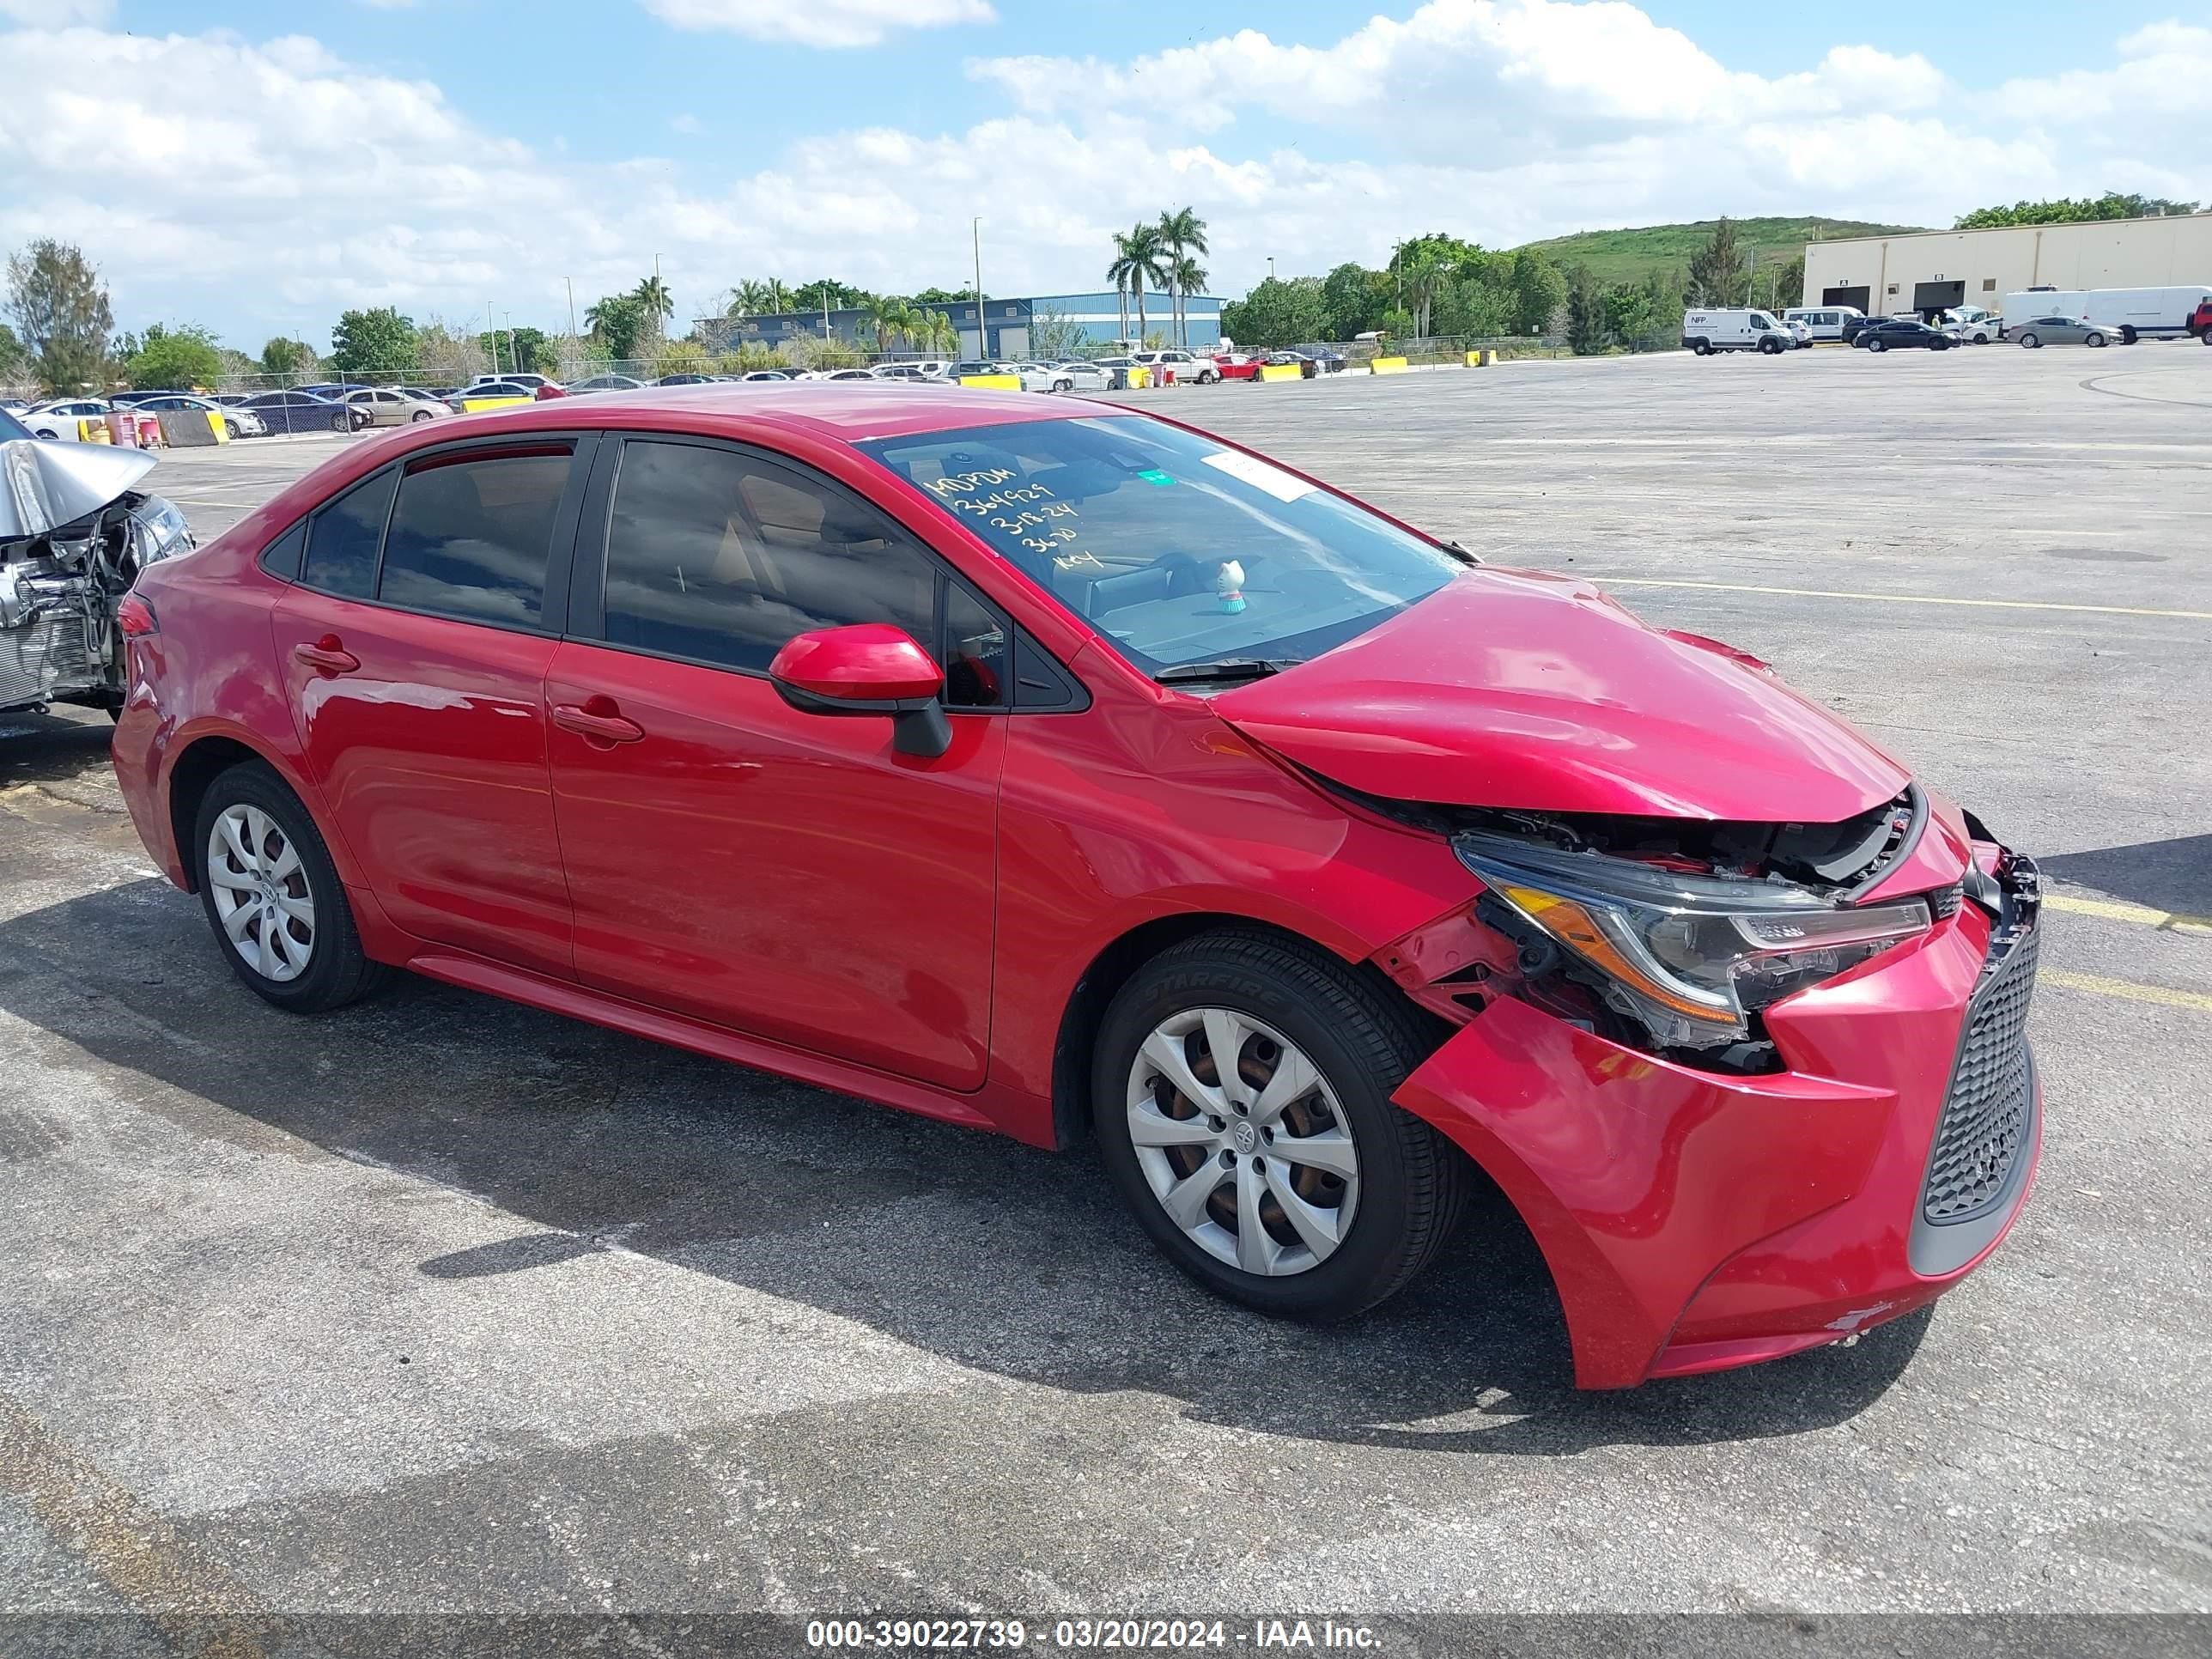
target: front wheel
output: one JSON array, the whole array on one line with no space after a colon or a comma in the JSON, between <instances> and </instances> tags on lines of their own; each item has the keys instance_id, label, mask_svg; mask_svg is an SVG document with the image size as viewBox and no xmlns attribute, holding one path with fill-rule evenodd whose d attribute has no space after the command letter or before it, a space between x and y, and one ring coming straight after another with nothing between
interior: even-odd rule
<instances>
[{"instance_id":1,"label":"front wheel","mask_svg":"<svg viewBox=\"0 0 2212 1659\"><path fill-rule=\"evenodd\" d=\"M225 429L228 441L238 441L243 435L241 429L235 422L225 422Z\"/></svg>"},{"instance_id":2,"label":"front wheel","mask_svg":"<svg viewBox=\"0 0 2212 1659\"><path fill-rule=\"evenodd\" d=\"M330 424L331 432L338 434L346 434L352 429L349 418L343 413L331 416Z\"/></svg>"},{"instance_id":3,"label":"front wheel","mask_svg":"<svg viewBox=\"0 0 2212 1659\"><path fill-rule=\"evenodd\" d=\"M1390 1297L1425 1266L1452 1233L1464 1208L1471 1174L1462 1155L1427 1125L1393 1105L1389 1097L1428 1049L1407 1012L1316 946L1241 930L1203 934L1167 950L1140 969L1115 999L1100 1030L1092 1079L1095 1121L1104 1163L1141 1224L1176 1266L1215 1292L1273 1315L1320 1321L1346 1318Z\"/></svg>"},{"instance_id":4,"label":"front wheel","mask_svg":"<svg viewBox=\"0 0 2212 1659\"><path fill-rule=\"evenodd\" d=\"M362 948L344 890L320 836L304 807L273 770L258 762L234 765L216 778L200 803L194 830L195 877L211 929L232 970L264 1000L293 1012L318 1012L342 1006L372 989L383 973Z\"/></svg>"},{"instance_id":5,"label":"front wheel","mask_svg":"<svg viewBox=\"0 0 2212 1659\"><path fill-rule=\"evenodd\" d=\"M2021 334L2019 343L2023 349L2039 349L2041 343L2039 337L2032 332Z\"/></svg>"},{"instance_id":6,"label":"front wheel","mask_svg":"<svg viewBox=\"0 0 2212 1659\"><path fill-rule=\"evenodd\" d=\"M2102 348L2108 343L2106 337L2100 333L2092 332L2085 337L2084 343L2094 348Z\"/></svg>"}]
</instances>

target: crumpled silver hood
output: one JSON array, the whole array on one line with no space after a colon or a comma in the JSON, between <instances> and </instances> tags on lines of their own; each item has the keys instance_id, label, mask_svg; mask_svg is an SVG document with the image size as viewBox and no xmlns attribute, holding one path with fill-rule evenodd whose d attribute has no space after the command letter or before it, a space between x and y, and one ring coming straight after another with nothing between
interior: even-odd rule
<instances>
[{"instance_id":1,"label":"crumpled silver hood","mask_svg":"<svg viewBox=\"0 0 2212 1659\"><path fill-rule=\"evenodd\" d=\"M88 515L128 493L156 464L157 457L144 451L100 445L21 439L0 442L0 542L42 535Z\"/></svg>"}]
</instances>

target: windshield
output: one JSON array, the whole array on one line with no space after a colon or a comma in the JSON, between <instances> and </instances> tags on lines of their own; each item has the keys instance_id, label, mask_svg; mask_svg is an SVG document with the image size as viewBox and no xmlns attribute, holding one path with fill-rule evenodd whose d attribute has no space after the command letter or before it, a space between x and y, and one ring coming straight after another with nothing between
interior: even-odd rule
<instances>
[{"instance_id":1,"label":"windshield","mask_svg":"<svg viewBox=\"0 0 2212 1659\"><path fill-rule=\"evenodd\" d=\"M1054 419L863 441L855 447L916 485L1100 632L1146 672L1231 657L1298 661L1355 636L1440 588L1466 567L1451 553L1258 458L1160 422L1133 416Z\"/></svg>"}]
</instances>

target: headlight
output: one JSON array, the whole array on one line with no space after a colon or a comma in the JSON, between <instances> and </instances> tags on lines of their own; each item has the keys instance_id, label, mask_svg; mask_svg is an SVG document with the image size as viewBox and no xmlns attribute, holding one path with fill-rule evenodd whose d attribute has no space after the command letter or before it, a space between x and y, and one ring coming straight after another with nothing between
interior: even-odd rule
<instances>
[{"instance_id":1,"label":"headlight","mask_svg":"<svg viewBox=\"0 0 2212 1659\"><path fill-rule=\"evenodd\" d=\"M1504 837L1468 832L1454 837L1455 850L1498 898L1524 945L1547 940L1562 949L1613 1008L1640 1021L1661 1047L1719 1048L1750 1036L1749 1015L1800 989L1832 977L1927 929L1932 918L1923 900L1847 908L1784 880L1683 872L1595 853L1552 849Z\"/></svg>"},{"instance_id":2,"label":"headlight","mask_svg":"<svg viewBox=\"0 0 2212 1659\"><path fill-rule=\"evenodd\" d=\"M139 567L191 550L195 545L184 516L175 505L161 497L149 497L130 515Z\"/></svg>"}]
</instances>

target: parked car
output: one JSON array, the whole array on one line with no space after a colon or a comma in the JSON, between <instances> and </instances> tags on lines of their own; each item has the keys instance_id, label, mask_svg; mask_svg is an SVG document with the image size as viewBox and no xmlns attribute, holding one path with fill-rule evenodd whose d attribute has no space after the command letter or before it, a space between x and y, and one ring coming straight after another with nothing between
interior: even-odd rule
<instances>
[{"instance_id":1,"label":"parked car","mask_svg":"<svg viewBox=\"0 0 2212 1659\"><path fill-rule=\"evenodd\" d=\"M132 821L158 869L201 898L215 951L252 994L296 1014L337 1008L398 967L1049 1148L1096 1134L1101 1169L1164 1254L1203 1285L1270 1314L1339 1319L1389 1297L1443 1249L1482 1175L1518 1212L1553 1276L1581 1384L1600 1388L1747 1363L1832 1342L1928 1304L1989 1254L2025 1202L2041 1143L2041 1096L2025 1031L2039 939L2037 869L1831 711L1731 647L1646 624L1580 580L1490 568L1264 457L1146 415L1020 395L787 386L717 401L666 395L515 409L490 449L435 423L338 455L191 556L149 566L122 612L130 658L113 763Z\"/></svg>"},{"instance_id":2,"label":"parked car","mask_svg":"<svg viewBox=\"0 0 2212 1659\"><path fill-rule=\"evenodd\" d=\"M533 395L547 386L557 386L557 383L548 377L538 374L509 371L477 374L471 380L471 386L507 385L520 385L529 388Z\"/></svg>"},{"instance_id":3,"label":"parked car","mask_svg":"<svg viewBox=\"0 0 2212 1659\"><path fill-rule=\"evenodd\" d=\"M924 381L933 378L926 373L923 366L918 363L901 362L874 365L868 372L874 378L917 382Z\"/></svg>"},{"instance_id":4,"label":"parked car","mask_svg":"<svg viewBox=\"0 0 2212 1659\"><path fill-rule=\"evenodd\" d=\"M714 377L702 373L678 373L661 376L653 384L663 386L670 386L705 384L711 383Z\"/></svg>"},{"instance_id":5,"label":"parked car","mask_svg":"<svg viewBox=\"0 0 2212 1659\"><path fill-rule=\"evenodd\" d=\"M1012 365L1012 371L1018 376L1024 391L1048 393L1073 391L1074 383L1073 374L1054 364L1031 361Z\"/></svg>"},{"instance_id":6,"label":"parked car","mask_svg":"<svg viewBox=\"0 0 2212 1659\"><path fill-rule=\"evenodd\" d=\"M442 417L453 412L449 404L397 387L357 388L345 394L343 400L349 406L366 411L369 424L376 426L398 426Z\"/></svg>"},{"instance_id":7,"label":"parked car","mask_svg":"<svg viewBox=\"0 0 2212 1659\"><path fill-rule=\"evenodd\" d=\"M1947 349L1956 343L1942 331L1916 319L1887 317L1875 319L1869 325L1853 332L1851 343L1854 347L1878 353L1897 349Z\"/></svg>"},{"instance_id":8,"label":"parked car","mask_svg":"<svg viewBox=\"0 0 2212 1659\"><path fill-rule=\"evenodd\" d=\"M580 395L616 391L636 390L642 386L645 382L625 375L609 374L592 377L568 386L567 389L571 394Z\"/></svg>"},{"instance_id":9,"label":"parked car","mask_svg":"<svg viewBox=\"0 0 2212 1659\"><path fill-rule=\"evenodd\" d=\"M1791 336L1792 349L1808 349L1814 343L1810 325L1803 320L1785 318L1782 319L1782 325Z\"/></svg>"},{"instance_id":10,"label":"parked car","mask_svg":"<svg viewBox=\"0 0 2212 1659\"><path fill-rule=\"evenodd\" d=\"M2112 337L2103 325L2094 325L2082 319L2054 313L2033 317L2008 329L2009 336L2025 349L2037 349L2047 344L2080 344L2095 347L2107 346Z\"/></svg>"},{"instance_id":11,"label":"parked car","mask_svg":"<svg viewBox=\"0 0 2212 1659\"><path fill-rule=\"evenodd\" d=\"M2188 325L2188 332L2207 346L2212 346L2212 296L2207 296L2191 314Z\"/></svg>"},{"instance_id":12,"label":"parked car","mask_svg":"<svg viewBox=\"0 0 2212 1659\"><path fill-rule=\"evenodd\" d=\"M1347 361L1345 356L1325 343L1303 343L1291 348L1316 363L1322 373L1336 373L1344 371Z\"/></svg>"},{"instance_id":13,"label":"parked car","mask_svg":"<svg viewBox=\"0 0 2212 1659\"><path fill-rule=\"evenodd\" d=\"M135 408L153 399L181 395L198 395L166 388L152 388L117 392L111 394L107 400L115 409Z\"/></svg>"},{"instance_id":14,"label":"parked car","mask_svg":"<svg viewBox=\"0 0 2212 1659\"><path fill-rule=\"evenodd\" d=\"M1062 360L1050 366L1066 384L1057 389L1079 392L1104 392L1112 388L1114 379L1112 372L1089 360Z\"/></svg>"},{"instance_id":15,"label":"parked car","mask_svg":"<svg viewBox=\"0 0 2212 1659\"><path fill-rule=\"evenodd\" d=\"M80 422L82 419L104 417L111 410L106 399L79 398L52 400L34 406L21 417L21 423L36 438L58 441L77 441L81 434Z\"/></svg>"},{"instance_id":16,"label":"parked car","mask_svg":"<svg viewBox=\"0 0 2212 1659\"><path fill-rule=\"evenodd\" d=\"M964 360L949 364L943 378L949 382L957 383L964 379L981 376L1000 376L1015 374L1016 369L1012 364L991 360Z\"/></svg>"},{"instance_id":17,"label":"parked car","mask_svg":"<svg viewBox=\"0 0 2212 1659\"><path fill-rule=\"evenodd\" d=\"M0 411L19 416L27 411L33 406L30 399L15 396L0 396Z\"/></svg>"},{"instance_id":18,"label":"parked car","mask_svg":"<svg viewBox=\"0 0 2212 1659\"><path fill-rule=\"evenodd\" d=\"M851 368L824 372L821 377L832 381L871 381L880 378L866 368Z\"/></svg>"},{"instance_id":19,"label":"parked car","mask_svg":"<svg viewBox=\"0 0 2212 1659\"><path fill-rule=\"evenodd\" d=\"M1823 305L1786 308L1781 317L1785 324L1804 323L1812 343L1846 339L1844 330L1852 322L1864 322L1864 313L1856 307Z\"/></svg>"},{"instance_id":20,"label":"parked car","mask_svg":"<svg viewBox=\"0 0 2212 1659\"><path fill-rule=\"evenodd\" d=\"M1978 344L1993 343L2004 338L2004 324L2001 314L1978 307L1955 307L1943 313L1935 325L1956 343L1961 344Z\"/></svg>"},{"instance_id":21,"label":"parked car","mask_svg":"<svg viewBox=\"0 0 2212 1659\"><path fill-rule=\"evenodd\" d=\"M537 389L521 382L473 382L447 400L448 409L456 413L481 413L538 401Z\"/></svg>"},{"instance_id":22,"label":"parked car","mask_svg":"<svg viewBox=\"0 0 2212 1659\"><path fill-rule=\"evenodd\" d=\"M2069 290L2045 287L2006 295L2002 307L2008 318L2038 318L2054 314L2080 319L2120 343L2132 344L2143 338L2183 337L2191 331L2194 317L2205 304L2212 302L2212 285L2202 283L2146 288Z\"/></svg>"},{"instance_id":23,"label":"parked car","mask_svg":"<svg viewBox=\"0 0 2212 1659\"><path fill-rule=\"evenodd\" d=\"M195 410L222 417L229 439L267 436L270 428L256 411L242 407L228 407L213 398L195 394L171 393L148 398L133 406L139 411L155 413Z\"/></svg>"},{"instance_id":24,"label":"parked car","mask_svg":"<svg viewBox=\"0 0 2212 1659\"><path fill-rule=\"evenodd\" d=\"M137 487L157 463L154 453L134 448L42 441L11 414L0 416L0 711L65 702L117 712L124 701L126 622L120 611L143 568L194 547L184 516L173 503Z\"/></svg>"},{"instance_id":25,"label":"parked car","mask_svg":"<svg viewBox=\"0 0 2212 1659\"><path fill-rule=\"evenodd\" d=\"M1869 317L1855 313L1845 318L1839 326L1838 337L1842 343L1850 346L1856 346L1858 335L1869 326L1888 319L1885 317Z\"/></svg>"},{"instance_id":26,"label":"parked car","mask_svg":"<svg viewBox=\"0 0 2212 1659\"><path fill-rule=\"evenodd\" d=\"M745 373L741 379L746 382L787 382L794 378L789 372L777 370L757 370Z\"/></svg>"},{"instance_id":27,"label":"parked car","mask_svg":"<svg viewBox=\"0 0 2212 1659\"><path fill-rule=\"evenodd\" d=\"M1770 313L1759 308L1693 308L1684 313L1680 343L1694 355L1712 355L1738 351L1754 351L1769 356L1796 349L1798 336Z\"/></svg>"},{"instance_id":28,"label":"parked car","mask_svg":"<svg viewBox=\"0 0 2212 1659\"><path fill-rule=\"evenodd\" d=\"M1268 354L1264 360L1265 366L1297 368L1304 379L1316 378L1321 371L1319 364L1304 353L1294 350L1281 350Z\"/></svg>"},{"instance_id":29,"label":"parked car","mask_svg":"<svg viewBox=\"0 0 2212 1659\"><path fill-rule=\"evenodd\" d=\"M1223 380L1251 380L1257 379L1257 371L1264 361L1264 354L1254 352L1224 351L1214 354L1211 359L1218 378Z\"/></svg>"},{"instance_id":30,"label":"parked car","mask_svg":"<svg viewBox=\"0 0 2212 1659\"><path fill-rule=\"evenodd\" d=\"M1153 369L1156 383L1214 384L1221 378L1211 358L1197 356L1191 352L1177 349L1141 350L1130 354L1134 361Z\"/></svg>"},{"instance_id":31,"label":"parked car","mask_svg":"<svg viewBox=\"0 0 2212 1659\"><path fill-rule=\"evenodd\" d=\"M253 411L273 434L293 434L357 431L368 423L368 411L301 389L258 392L237 407Z\"/></svg>"}]
</instances>

